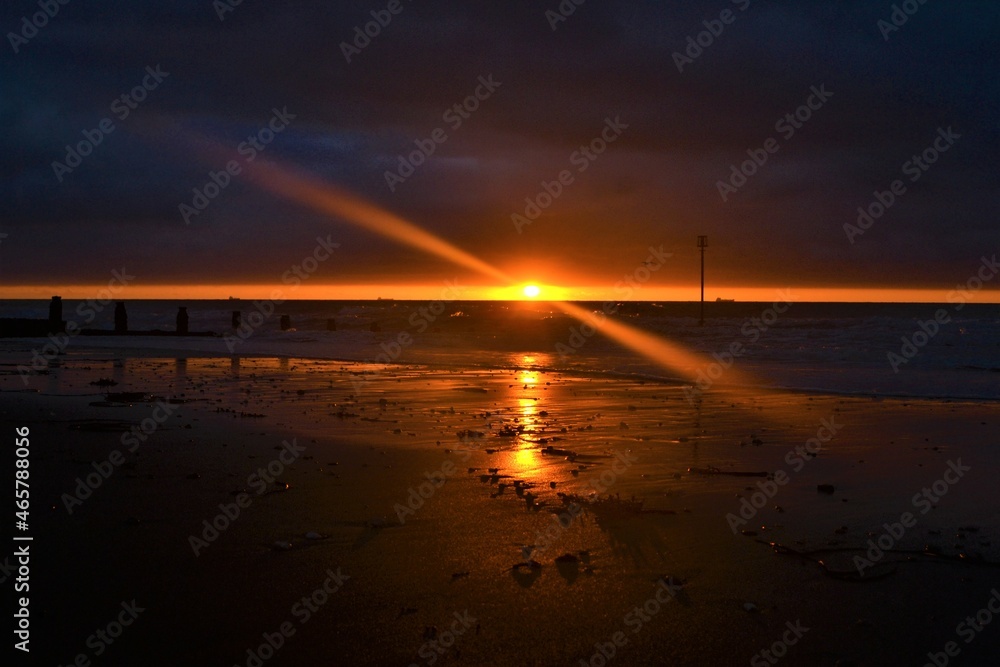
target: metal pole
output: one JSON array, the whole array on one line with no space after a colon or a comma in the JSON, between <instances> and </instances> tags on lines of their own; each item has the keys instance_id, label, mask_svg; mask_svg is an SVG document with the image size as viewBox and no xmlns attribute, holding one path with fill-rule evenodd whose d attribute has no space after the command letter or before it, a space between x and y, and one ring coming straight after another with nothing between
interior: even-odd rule
<instances>
[{"instance_id":1,"label":"metal pole","mask_svg":"<svg viewBox=\"0 0 1000 667\"><path fill-rule=\"evenodd\" d=\"M704 272L705 250L703 246L701 249L701 293L700 316L699 325L704 325Z\"/></svg>"},{"instance_id":2,"label":"metal pole","mask_svg":"<svg viewBox=\"0 0 1000 667\"><path fill-rule=\"evenodd\" d=\"M701 253L701 287L700 314L699 325L704 325L704 284L705 282L704 273L705 251L708 245L707 236L703 235L699 235L697 241L697 245Z\"/></svg>"}]
</instances>

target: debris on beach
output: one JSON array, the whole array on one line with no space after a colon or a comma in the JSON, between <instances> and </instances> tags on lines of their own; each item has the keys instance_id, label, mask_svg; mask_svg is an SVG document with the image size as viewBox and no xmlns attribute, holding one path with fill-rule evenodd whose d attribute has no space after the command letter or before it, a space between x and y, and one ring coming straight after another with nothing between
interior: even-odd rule
<instances>
[{"instance_id":1,"label":"debris on beach","mask_svg":"<svg viewBox=\"0 0 1000 667\"><path fill-rule=\"evenodd\" d=\"M274 550L284 551L291 550L293 547L292 543L286 540L278 540L271 545Z\"/></svg>"},{"instance_id":2,"label":"debris on beach","mask_svg":"<svg viewBox=\"0 0 1000 667\"><path fill-rule=\"evenodd\" d=\"M750 602L745 602L743 605L743 609L749 613L753 613L759 611L758 607L754 603Z\"/></svg>"},{"instance_id":3,"label":"debris on beach","mask_svg":"<svg viewBox=\"0 0 1000 667\"><path fill-rule=\"evenodd\" d=\"M564 505L577 504L596 512L627 515L643 513L644 500L638 499L634 496L628 499L621 499L620 495L599 497L595 495L584 497L577 494L560 493L556 495L561 499Z\"/></svg>"},{"instance_id":4,"label":"debris on beach","mask_svg":"<svg viewBox=\"0 0 1000 667\"><path fill-rule=\"evenodd\" d=\"M542 564L534 559L529 560L517 563L512 566L507 571L519 572L526 571L536 571L541 569Z\"/></svg>"},{"instance_id":5,"label":"debris on beach","mask_svg":"<svg viewBox=\"0 0 1000 667\"><path fill-rule=\"evenodd\" d=\"M688 467L687 472L692 474L709 475L720 475L742 477L768 477L769 473L765 471L758 472L754 471L725 471L713 466L704 468Z\"/></svg>"},{"instance_id":6,"label":"debris on beach","mask_svg":"<svg viewBox=\"0 0 1000 667\"><path fill-rule=\"evenodd\" d=\"M310 532L305 533L304 537L309 540L317 540L324 539L324 536L317 532L313 531L308 531Z\"/></svg>"},{"instance_id":7,"label":"debris on beach","mask_svg":"<svg viewBox=\"0 0 1000 667\"><path fill-rule=\"evenodd\" d=\"M678 577L670 575L662 575L655 581L666 583L667 586L674 589L678 588L682 588L688 584L688 580L682 577Z\"/></svg>"},{"instance_id":8,"label":"debris on beach","mask_svg":"<svg viewBox=\"0 0 1000 667\"><path fill-rule=\"evenodd\" d=\"M122 403L126 404L135 403L145 403L152 402L158 398L143 392L110 392L105 394L105 401L108 403Z\"/></svg>"},{"instance_id":9,"label":"debris on beach","mask_svg":"<svg viewBox=\"0 0 1000 667\"><path fill-rule=\"evenodd\" d=\"M542 449L540 453L547 455L565 456L574 458L579 455L575 452L571 450L557 448L551 445Z\"/></svg>"},{"instance_id":10,"label":"debris on beach","mask_svg":"<svg viewBox=\"0 0 1000 667\"><path fill-rule=\"evenodd\" d=\"M831 484L818 484L817 487L817 492L827 494L833 494L835 491L835 487Z\"/></svg>"}]
</instances>

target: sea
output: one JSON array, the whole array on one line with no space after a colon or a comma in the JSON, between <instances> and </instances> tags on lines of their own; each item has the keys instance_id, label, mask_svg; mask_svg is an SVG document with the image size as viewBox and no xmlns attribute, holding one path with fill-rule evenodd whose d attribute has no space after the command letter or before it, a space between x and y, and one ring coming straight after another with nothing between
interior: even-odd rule
<instances>
[{"instance_id":1,"label":"sea","mask_svg":"<svg viewBox=\"0 0 1000 667\"><path fill-rule=\"evenodd\" d=\"M246 300L136 300L126 302L129 331L175 331L178 307L187 307L190 332L214 332L215 336L93 335L113 331L114 306L65 300L62 318L85 330L61 344L60 351L70 357L117 355L178 357L199 356L266 356L412 365L456 369L531 369L635 378L651 381L690 383L697 374L726 376L719 371L737 368L742 382L763 388L857 395L988 400L1000 400L1000 304L966 303L885 303L707 302L704 307L704 324L698 302L578 302L590 315L586 323L570 317L552 303L527 301L414 301L381 299L373 301L326 300L273 302ZM606 319L640 329L699 355L696 363L666 365L603 334L601 324ZM42 300L0 300L0 318L47 318L49 302ZM0 348L7 357L30 359L51 342L41 338L0 338ZM241 312L241 328L232 329L232 311ZM287 316L289 328L282 330L282 316Z\"/></svg>"}]
</instances>

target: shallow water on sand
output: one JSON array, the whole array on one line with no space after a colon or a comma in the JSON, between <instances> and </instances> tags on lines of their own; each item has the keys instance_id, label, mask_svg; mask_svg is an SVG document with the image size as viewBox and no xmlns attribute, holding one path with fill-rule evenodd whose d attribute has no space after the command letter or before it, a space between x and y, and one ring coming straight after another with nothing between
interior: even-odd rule
<instances>
[{"instance_id":1,"label":"shallow water on sand","mask_svg":"<svg viewBox=\"0 0 1000 667\"><path fill-rule=\"evenodd\" d=\"M1000 521L995 508L997 410L992 403L886 400L780 392L712 392L692 401L678 384L545 370L531 363L505 370L441 369L290 358L135 358L94 352L75 356L30 381L41 396L26 394L17 375L0 375L5 417L36 419L55 449L39 459L54 512L46 521L53 548L81 555L51 577L67 589L102 558L116 562L115 585L88 594L106 602L138 585L157 612L146 645L174 631L194 638L163 655L192 663L246 664L246 649L288 617L289 604L319 583L326 568L339 564L354 578L271 664L313 664L319 656L340 655L364 664L427 664L427 627L446 628L454 613L469 610L478 625L435 661L474 664L580 664L619 631L626 634L620 664L743 664L799 618L811 629L786 664L896 664L901 656L914 663L953 635L954 619L985 604L996 569L894 554L892 575L861 584L826 577L816 561L775 554L765 542L774 541L804 551L823 549L828 568L850 571L851 559L904 511L916 512L911 496L940 478L956 458L972 469L895 546L915 551L932 542L944 553L1000 560ZM84 419L139 421L149 412L149 402L99 408L104 392L142 392L183 401L180 414L151 436L121 478L113 477L86 506L70 517L61 511L60 494L118 440L118 433L78 433L66 441L66 424ZM195 559L186 540L221 502L229 502L253 470L274 456L281 440L294 437L306 446L306 455L281 474L288 491L259 497L235 526ZM658 602L648 619L632 612L652 599L663 576L685 582L682 591ZM91 602L68 595L69 625L85 628ZM744 523L729 519L763 494L769 497ZM786 484L731 473L786 473ZM986 657L993 648L985 636L965 654ZM800 449L812 438L825 438L813 459ZM102 378L118 383L104 391L90 384ZM184 571L183 583L154 573ZM324 536L315 544L301 537L312 530ZM834 494L817 493L818 484L833 484ZM565 519L574 499L583 511ZM611 496L642 505L606 502ZM139 528L121 528L136 517Z\"/></svg>"}]
</instances>

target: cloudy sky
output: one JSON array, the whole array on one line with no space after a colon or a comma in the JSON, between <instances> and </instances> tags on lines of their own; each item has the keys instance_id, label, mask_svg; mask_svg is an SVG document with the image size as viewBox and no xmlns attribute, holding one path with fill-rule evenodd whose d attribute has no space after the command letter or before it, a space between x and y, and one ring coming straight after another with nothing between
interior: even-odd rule
<instances>
[{"instance_id":1,"label":"cloudy sky","mask_svg":"<svg viewBox=\"0 0 1000 667\"><path fill-rule=\"evenodd\" d=\"M648 290L695 284L698 272L697 234L707 234L710 285L952 289L1000 248L997 180L1000 4L989 0L928 1L909 17L881 1L700 0L680 3L591 0L560 16L558 2L464 3L402 0L398 5L381 0L273 2L246 0L234 7L207 0L95 3L72 0L50 18L41 16L37 0L10 0L0 10L4 41L0 58L0 234L0 281L10 296L14 286L102 284L124 266L143 286L273 284L328 237L341 246L308 279L311 285L438 285L447 277L493 285L496 281L269 189L260 166L286 169L385 209L497 267L517 280L605 289L643 265L652 246L673 254L647 283ZM866 230L844 230L898 179L896 200ZM195 197L230 162L241 170L209 201ZM435 150L409 173L399 162L418 149L418 142ZM515 224L512 215L526 216L527 199L548 205L528 224ZM538 195L562 173L566 182L552 201ZM768 161L734 177L750 151ZM909 162L926 151L933 164Z\"/></svg>"}]
</instances>

